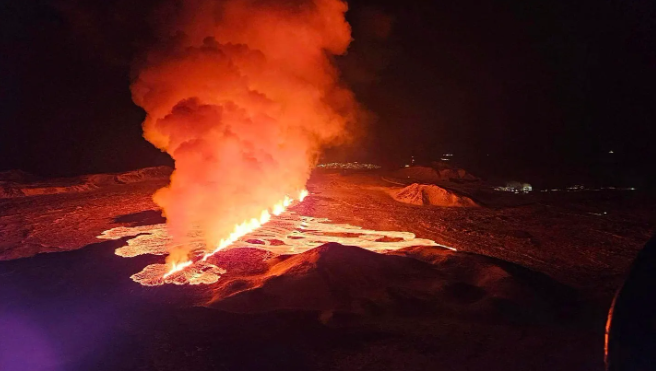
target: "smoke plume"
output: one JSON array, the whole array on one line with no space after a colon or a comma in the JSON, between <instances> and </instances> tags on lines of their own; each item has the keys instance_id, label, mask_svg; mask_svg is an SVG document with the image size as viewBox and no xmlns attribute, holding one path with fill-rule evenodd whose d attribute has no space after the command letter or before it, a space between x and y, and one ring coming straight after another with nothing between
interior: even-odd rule
<instances>
[{"instance_id":1,"label":"smoke plume","mask_svg":"<svg viewBox=\"0 0 656 371\"><path fill-rule=\"evenodd\" d=\"M158 41L136 67L137 76L131 87L134 102L146 110L147 116L143 124L144 138L174 158L175 168L169 185L155 193L154 200L162 208L167 219L167 227L177 244L182 244L189 233L200 229L208 251L214 249L219 240L228 236L236 224L259 217L260 213L288 195L296 197L303 188L323 148L349 141L349 128L359 119L358 106L351 91L340 83L338 72L330 59L335 55L344 54L351 40L350 28L344 17L348 5L340 0L184 0L168 4L157 11ZM179 261L186 258L188 248L171 251L170 260Z\"/></svg>"}]
</instances>

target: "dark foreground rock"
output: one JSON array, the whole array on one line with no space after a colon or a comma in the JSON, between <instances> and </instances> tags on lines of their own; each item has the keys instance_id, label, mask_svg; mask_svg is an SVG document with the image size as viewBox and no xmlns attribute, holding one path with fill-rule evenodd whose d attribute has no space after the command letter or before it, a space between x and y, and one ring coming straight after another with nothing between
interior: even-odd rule
<instances>
[{"instance_id":1,"label":"dark foreground rock","mask_svg":"<svg viewBox=\"0 0 656 371\"><path fill-rule=\"evenodd\" d=\"M111 241L64 253L39 255L34 258L0 262L0 322L5 330L0 337L0 364L3 370L108 370L362 370L424 370L436 367L454 370L599 370L602 365L602 332L597 331L594 322L579 320L590 316L569 289L534 272L476 255L450 252L440 248L400 250L393 255L383 255L352 247L332 243L296 256L274 256L255 249L230 249L215 257L229 272L214 285L143 287L129 280L128 275L159 258L147 256L127 259L113 255L113 250L126 241Z\"/></svg>"}]
</instances>

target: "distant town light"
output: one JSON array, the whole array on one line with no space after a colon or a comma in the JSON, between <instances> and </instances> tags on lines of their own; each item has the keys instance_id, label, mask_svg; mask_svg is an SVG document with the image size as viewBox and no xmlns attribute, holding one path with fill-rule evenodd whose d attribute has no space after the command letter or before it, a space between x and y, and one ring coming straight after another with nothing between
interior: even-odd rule
<instances>
[{"instance_id":1,"label":"distant town light","mask_svg":"<svg viewBox=\"0 0 656 371\"><path fill-rule=\"evenodd\" d=\"M317 166L318 168L337 169L345 169L360 170L367 169L371 170L374 169L378 169L382 168L378 165L354 162L352 163L332 163L318 164Z\"/></svg>"},{"instance_id":2,"label":"distant town light","mask_svg":"<svg viewBox=\"0 0 656 371\"><path fill-rule=\"evenodd\" d=\"M567 187L567 190L570 191L582 191L586 189L584 185L576 184L578 185L575 185Z\"/></svg>"},{"instance_id":3,"label":"distant town light","mask_svg":"<svg viewBox=\"0 0 656 371\"><path fill-rule=\"evenodd\" d=\"M512 182L508 182L505 186L499 186L494 188L495 191L499 191L516 193L517 194L522 193L527 194L534 190L533 189L531 185L527 183Z\"/></svg>"}]
</instances>

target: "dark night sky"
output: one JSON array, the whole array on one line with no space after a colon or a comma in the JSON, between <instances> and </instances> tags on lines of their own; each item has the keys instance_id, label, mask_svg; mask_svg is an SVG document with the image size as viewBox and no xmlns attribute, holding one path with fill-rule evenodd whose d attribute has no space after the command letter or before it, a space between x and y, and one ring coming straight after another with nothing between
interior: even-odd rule
<instances>
[{"instance_id":1,"label":"dark night sky","mask_svg":"<svg viewBox=\"0 0 656 371\"><path fill-rule=\"evenodd\" d=\"M379 116L351 158L386 163L406 160L411 153L428 160L448 150L475 164L520 172L603 172L611 148L621 168L649 180L656 154L655 131L656 5L651 1L563 1L423 1L353 0L347 16L353 27L354 42L348 56L337 60L346 79L365 106ZM148 15L155 1L32 0L1 3L0 107L1 111L0 170L19 168L47 176L124 170L169 163L169 159L140 137L143 112L130 101L130 60L149 43Z\"/></svg>"}]
</instances>

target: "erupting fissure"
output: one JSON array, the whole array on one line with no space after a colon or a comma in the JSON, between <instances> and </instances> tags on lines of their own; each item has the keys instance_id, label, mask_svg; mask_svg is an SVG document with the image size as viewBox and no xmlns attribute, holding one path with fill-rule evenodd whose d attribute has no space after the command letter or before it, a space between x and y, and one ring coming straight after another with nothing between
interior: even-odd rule
<instances>
[{"instance_id":1,"label":"erupting fissure","mask_svg":"<svg viewBox=\"0 0 656 371\"><path fill-rule=\"evenodd\" d=\"M351 40L351 29L344 16L349 6L342 0L299 0L289 1L267 0L164 0L153 16L155 43L135 60L134 78L131 89L134 102L145 110L144 138L171 156L176 165L169 185L157 191L153 197L166 218L169 241L167 262L170 276L191 266L197 250L205 250L204 259L231 244L281 213L292 204L292 198L302 200L308 193L291 194L303 189L324 148L345 143L352 139L353 127L361 121L362 112L352 92L341 81L332 57L346 53ZM194 237L194 232L203 238L202 247Z\"/></svg>"},{"instance_id":2,"label":"erupting fissure","mask_svg":"<svg viewBox=\"0 0 656 371\"><path fill-rule=\"evenodd\" d=\"M253 218L235 226L233 231L226 239L221 239L216 248L212 251L204 254L202 260L205 261L211 256L219 251L228 247L246 235L256 230L272 219L268 209L262 211L259 219ZM193 264L192 260L178 261L171 261L171 270L164 274L162 278L166 278L174 274L182 271ZM283 213L295 200L285 195L285 198L272 207L272 213L277 216ZM302 202L309 193L307 190L300 191L298 201Z\"/></svg>"},{"instance_id":3,"label":"erupting fissure","mask_svg":"<svg viewBox=\"0 0 656 371\"><path fill-rule=\"evenodd\" d=\"M132 275L131 279L140 284L148 286L155 286L167 284L189 285L214 284L226 273L230 274L227 270L216 265L234 266L236 262L230 259L246 254L255 254L250 249L264 250L271 253L266 255L269 259L279 255L300 254L328 243L337 243L350 246L356 246L375 252L384 253L411 247L426 246L441 247L455 252L455 248L439 244L433 240L418 238L411 232L370 230L347 224L335 224L328 219L300 215L291 210L279 216L271 216L270 220L251 232L235 241L230 248L245 249L232 255L224 250L217 252L215 258L206 260L199 258L187 261L182 265L176 265L176 270L171 271L171 265L157 263L148 265L141 271ZM165 224L131 227L116 227L104 232L97 238L115 240L130 237L127 246L120 247L115 251L116 255L124 257L133 257L146 254L167 255L166 245L170 243L171 237ZM192 233L190 244L197 247L202 246L200 234Z\"/></svg>"}]
</instances>

